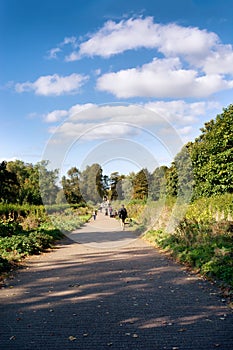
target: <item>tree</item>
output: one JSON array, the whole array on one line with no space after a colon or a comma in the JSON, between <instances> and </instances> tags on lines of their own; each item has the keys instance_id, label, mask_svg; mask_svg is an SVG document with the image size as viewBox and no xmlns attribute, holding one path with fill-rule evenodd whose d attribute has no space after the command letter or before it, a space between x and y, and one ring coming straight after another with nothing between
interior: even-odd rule
<instances>
[{"instance_id":1,"label":"tree","mask_svg":"<svg viewBox=\"0 0 233 350\"><path fill-rule=\"evenodd\" d=\"M15 173L11 172L7 170L7 163L8 162L4 161L0 163L0 202L7 203L15 203L17 200L17 196L19 188L19 185Z\"/></svg>"},{"instance_id":2,"label":"tree","mask_svg":"<svg viewBox=\"0 0 233 350\"><path fill-rule=\"evenodd\" d=\"M191 156L195 183L195 188L194 192L195 198L203 196L209 196L228 192L233 193L233 114L233 105L230 105L227 109L223 109L223 114L217 115L216 120L212 120L205 124L204 128L201 129L201 134L194 142L189 144L188 148Z\"/></svg>"},{"instance_id":3,"label":"tree","mask_svg":"<svg viewBox=\"0 0 233 350\"><path fill-rule=\"evenodd\" d=\"M145 200L148 198L149 188L149 178L148 180L149 174L147 169L142 169L142 170L138 172L135 176L133 180L133 198L136 199Z\"/></svg>"},{"instance_id":4,"label":"tree","mask_svg":"<svg viewBox=\"0 0 233 350\"><path fill-rule=\"evenodd\" d=\"M53 170L49 170L47 169L48 163L48 161L41 161L35 165L35 171L32 177L30 177L32 183L33 185L34 182L36 187L37 179L37 174L39 174L39 187L40 195L42 198L44 204L52 204L56 203L56 200L59 189L56 183L58 179L58 171L57 169ZM38 192L37 194L38 198L39 198Z\"/></svg>"},{"instance_id":5,"label":"tree","mask_svg":"<svg viewBox=\"0 0 233 350\"><path fill-rule=\"evenodd\" d=\"M105 187L105 182L102 173L102 169L100 165L96 163L95 163L90 166L87 166L85 170L80 173L80 189L83 197L86 202L91 201L95 203L101 202L103 197L106 192Z\"/></svg>"},{"instance_id":6,"label":"tree","mask_svg":"<svg viewBox=\"0 0 233 350\"><path fill-rule=\"evenodd\" d=\"M62 177L62 181L61 181L64 193L66 199L69 204L76 204L81 202L84 201L80 188L80 180L79 178L80 174L79 170L75 167L72 167L67 173L68 175L68 179L64 176Z\"/></svg>"},{"instance_id":7,"label":"tree","mask_svg":"<svg viewBox=\"0 0 233 350\"><path fill-rule=\"evenodd\" d=\"M151 182L150 195L151 199L156 201L160 199L166 195L166 174L168 170L167 166L162 166L157 168L156 168L152 174L151 178Z\"/></svg>"},{"instance_id":8,"label":"tree","mask_svg":"<svg viewBox=\"0 0 233 350\"><path fill-rule=\"evenodd\" d=\"M172 162L171 167L167 170L166 175L166 194L167 196L176 197L178 193L178 175L177 168L175 162Z\"/></svg>"},{"instance_id":9,"label":"tree","mask_svg":"<svg viewBox=\"0 0 233 350\"><path fill-rule=\"evenodd\" d=\"M123 199L122 184L122 180L124 177L124 175L120 175L118 171L111 173L109 179L109 188L110 186L109 192L109 196L110 200L119 200Z\"/></svg>"},{"instance_id":10,"label":"tree","mask_svg":"<svg viewBox=\"0 0 233 350\"><path fill-rule=\"evenodd\" d=\"M133 172L131 173L123 179L122 180L122 193L123 199L128 201L132 199L133 195L133 180L135 176L135 173Z\"/></svg>"},{"instance_id":11,"label":"tree","mask_svg":"<svg viewBox=\"0 0 233 350\"><path fill-rule=\"evenodd\" d=\"M183 147L179 153L175 156L174 161L177 171L177 177L178 175L177 182L177 193L179 197L186 198L188 201L192 198L194 183L193 168L191 159L189 151L189 144L191 143L189 143Z\"/></svg>"}]
</instances>

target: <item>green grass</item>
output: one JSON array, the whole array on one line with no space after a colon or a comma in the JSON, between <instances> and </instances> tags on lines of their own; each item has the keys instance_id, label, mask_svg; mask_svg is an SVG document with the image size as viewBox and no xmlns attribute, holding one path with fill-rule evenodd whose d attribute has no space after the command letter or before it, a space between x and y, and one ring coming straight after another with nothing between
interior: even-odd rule
<instances>
[{"instance_id":1,"label":"green grass","mask_svg":"<svg viewBox=\"0 0 233 350\"><path fill-rule=\"evenodd\" d=\"M17 214L20 213L20 207L17 207L17 212L16 219L12 218L16 216L13 214L7 219L2 218L0 221L0 273L9 270L12 266L14 264L20 261L26 256L34 254L38 254L52 247L53 243L63 237L65 233L80 228L83 223L89 220L91 216L85 208L74 209L70 208L66 208L63 212L55 212L49 216L45 216L43 212L39 209L43 215L39 216L37 211L32 206L32 212L29 211L25 217Z\"/></svg>"},{"instance_id":2,"label":"green grass","mask_svg":"<svg viewBox=\"0 0 233 350\"><path fill-rule=\"evenodd\" d=\"M194 269L204 276L217 281L224 285L230 286L233 289L233 234L230 228L223 221L221 226L225 227L225 231L220 234L213 233L212 227L204 225L197 224L191 221L185 220L179 226L172 234L168 233L163 230L149 231L145 233L144 238L151 243L156 245L167 251L180 262Z\"/></svg>"}]
</instances>

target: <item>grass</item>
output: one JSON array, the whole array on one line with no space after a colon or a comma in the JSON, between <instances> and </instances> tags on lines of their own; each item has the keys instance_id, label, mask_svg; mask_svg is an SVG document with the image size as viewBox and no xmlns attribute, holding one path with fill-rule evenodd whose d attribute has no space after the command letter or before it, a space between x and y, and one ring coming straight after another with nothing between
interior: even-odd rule
<instances>
[{"instance_id":1,"label":"grass","mask_svg":"<svg viewBox=\"0 0 233 350\"><path fill-rule=\"evenodd\" d=\"M218 282L223 286L229 287L233 291L233 234L231 228L231 226L224 221L220 224L219 222L217 226L222 227L221 235L213 231L213 225L203 225L186 219L180 223L174 233L168 233L163 230L150 230L144 234L144 238L151 243L163 249L171 254L175 259L198 272L202 275L210 279Z\"/></svg>"},{"instance_id":2,"label":"grass","mask_svg":"<svg viewBox=\"0 0 233 350\"><path fill-rule=\"evenodd\" d=\"M0 273L10 270L13 266L24 258L29 255L38 254L52 247L53 243L63 237L65 233L80 228L83 223L89 220L90 216L84 208L78 209L67 209L64 211L59 213L55 212L49 216L42 215L41 218L39 215L35 215L35 208L32 209L34 210L25 217L18 215L16 220L11 217L7 219L2 218L0 221ZM17 214L19 210L17 207Z\"/></svg>"}]
</instances>

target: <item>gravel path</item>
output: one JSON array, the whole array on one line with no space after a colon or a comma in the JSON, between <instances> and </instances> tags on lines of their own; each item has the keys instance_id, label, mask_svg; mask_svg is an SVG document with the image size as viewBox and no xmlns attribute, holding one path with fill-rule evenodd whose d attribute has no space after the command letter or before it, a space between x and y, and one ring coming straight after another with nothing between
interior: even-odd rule
<instances>
[{"instance_id":1,"label":"gravel path","mask_svg":"<svg viewBox=\"0 0 233 350\"><path fill-rule=\"evenodd\" d=\"M98 214L96 221L92 221L62 240L53 251L26 259L26 267L18 271L8 280L0 291L0 349L5 350L11 349L46 350L70 350L75 349L90 350L120 349L137 350L161 350L165 349L178 350L207 350L216 349L225 350L233 348L233 314L219 294L217 289L208 282L188 273L181 267L129 231L121 231L117 220Z\"/></svg>"}]
</instances>

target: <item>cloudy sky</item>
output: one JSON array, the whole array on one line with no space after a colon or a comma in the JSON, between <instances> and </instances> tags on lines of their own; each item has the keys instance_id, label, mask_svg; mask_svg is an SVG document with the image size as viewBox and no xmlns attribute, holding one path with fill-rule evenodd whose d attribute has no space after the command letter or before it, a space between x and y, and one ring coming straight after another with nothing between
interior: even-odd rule
<instances>
[{"instance_id":1,"label":"cloudy sky","mask_svg":"<svg viewBox=\"0 0 233 350\"><path fill-rule=\"evenodd\" d=\"M151 170L159 165L169 164L184 143L194 140L200 133L200 128L208 121L213 118L232 102L233 82L233 2L229 0L127 0L59 0L1 0L0 5L0 115L1 119L0 140L0 160L19 159L32 164L47 158L53 167L57 167L63 172L75 165L81 169L93 162L99 162L106 172L118 171L126 173L146 167Z\"/></svg>"}]
</instances>

